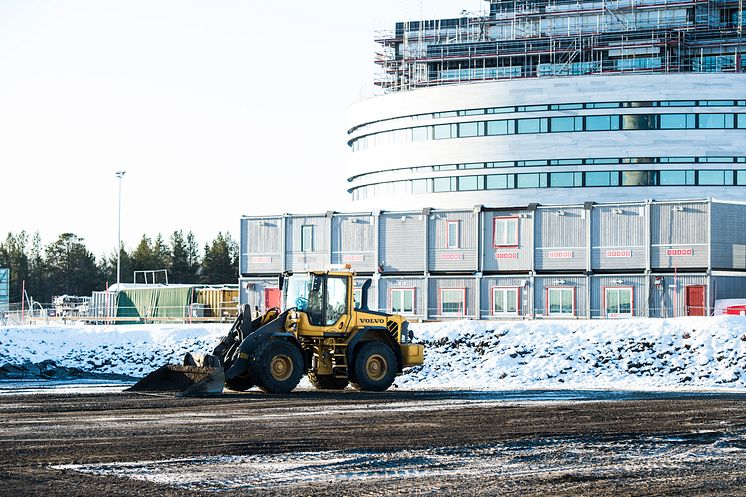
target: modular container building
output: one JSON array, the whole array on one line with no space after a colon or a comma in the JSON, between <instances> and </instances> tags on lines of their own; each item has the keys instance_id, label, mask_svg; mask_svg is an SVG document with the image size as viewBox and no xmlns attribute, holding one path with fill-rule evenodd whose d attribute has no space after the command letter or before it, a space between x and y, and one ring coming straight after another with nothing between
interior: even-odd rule
<instances>
[{"instance_id":1,"label":"modular container building","mask_svg":"<svg viewBox=\"0 0 746 497\"><path fill-rule=\"evenodd\" d=\"M716 299L746 298L746 203L705 200L657 201L547 205L532 204L511 208L429 209L410 211L354 213L242 218L240 302L265 308L280 302L276 278L280 273L268 254L278 254L277 240L258 228L260 222L277 224L286 234L279 249L283 272L324 269L333 264L350 264L358 274L356 301L364 279L373 279L368 300L370 308L403 314L413 319L608 318L649 316L660 317L710 314ZM297 242L299 227L313 226L314 242L306 245Z\"/></svg>"}]
</instances>

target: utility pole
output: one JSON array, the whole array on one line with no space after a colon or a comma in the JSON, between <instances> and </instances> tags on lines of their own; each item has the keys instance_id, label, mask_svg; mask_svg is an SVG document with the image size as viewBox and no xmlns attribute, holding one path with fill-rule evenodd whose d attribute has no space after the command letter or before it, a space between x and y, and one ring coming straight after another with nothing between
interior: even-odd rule
<instances>
[{"instance_id":1,"label":"utility pole","mask_svg":"<svg viewBox=\"0 0 746 497\"><path fill-rule=\"evenodd\" d=\"M118 229L117 256L117 291L119 291L121 268L121 195L122 179L126 171L120 170L115 173L118 180Z\"/></svg>"}]
</instances>

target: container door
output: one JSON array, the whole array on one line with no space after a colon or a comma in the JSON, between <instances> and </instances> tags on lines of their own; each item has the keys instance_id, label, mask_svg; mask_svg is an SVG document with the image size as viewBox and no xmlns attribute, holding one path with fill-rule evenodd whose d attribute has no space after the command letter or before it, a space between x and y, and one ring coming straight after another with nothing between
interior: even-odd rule
<instances>
[{"instance_id":1,"label":"container door","mask_svg":"<svg viewBox=\"0 0 746 497\"><path fill-rule=\"evenodd\" d=\"M273 307L280 307L281 303L281 293L280 289L276 288L264 288L264 300L265 310L269 309Z\"/></svg>"},{"instance_id":2,"label":"container door","mask_svg":"<svg viewBox=\"0 0 746 497\"><path fill-rule=\"evenodd\" d=\"M685 286L686 303L685 301L686 309L686 316L706 316L705 299L705 286L698 286Z\"/></svg>"}]
</instances>

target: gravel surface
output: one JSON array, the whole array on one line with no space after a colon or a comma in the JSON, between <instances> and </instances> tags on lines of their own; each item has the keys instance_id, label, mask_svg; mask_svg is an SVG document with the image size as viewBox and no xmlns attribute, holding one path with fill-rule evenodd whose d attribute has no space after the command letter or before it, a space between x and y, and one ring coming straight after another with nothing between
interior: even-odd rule
<instances>
[{"instance_id":1,"label":"gravel surface","mask_svg":"<svg viewBox=\"0 0 746 497\"><path fill-rule=\"evenodd\" d=\"M746 495L746 395L543 391L526 392L400 391L381 393L299 391L280 397L254 392L199 399L117 393L74 395L59 394L2 396L0 407L0 495L88 496L153 495L452 495L633 496Z\"/></svg>"}]
</instances>

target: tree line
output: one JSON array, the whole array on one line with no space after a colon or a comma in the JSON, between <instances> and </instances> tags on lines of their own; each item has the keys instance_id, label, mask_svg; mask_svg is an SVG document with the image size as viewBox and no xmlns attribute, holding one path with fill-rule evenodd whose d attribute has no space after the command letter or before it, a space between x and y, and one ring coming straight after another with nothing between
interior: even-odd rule
<instances>
[{"instance_id":1,"label":"tree line","mask_svg":"<svg viewBox=\"0 0 746 497\"><path fill-rule=\"evenodd\" d=\"M63 233L53 242L43 247L38 231L31 237L26 231L10 234L0 243L0 268L10 268L10 302L20 302L23 282L28 295L40 302L49 303L54 296L63 295L88 296L91 292L105 290L107 286L117 282L117 255L114 251L97 259L86 247L84 239L72 233ZM205 244L201 253L193 232L174 231L167 242L160 233L153 239L144 235L134 250L128 251L122 246L120 250L122 283L133 283L133 272L166 269L169 283L202 284L217 284L236 283L238 278L238 245L229 234L220 233L209 243Z\"/></svg>"}]
</instances>

